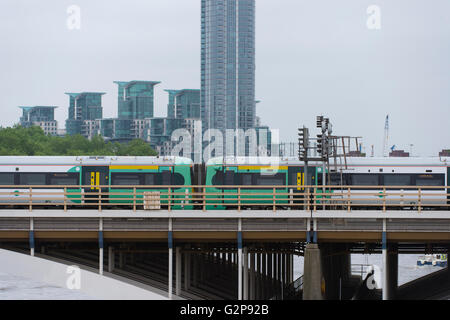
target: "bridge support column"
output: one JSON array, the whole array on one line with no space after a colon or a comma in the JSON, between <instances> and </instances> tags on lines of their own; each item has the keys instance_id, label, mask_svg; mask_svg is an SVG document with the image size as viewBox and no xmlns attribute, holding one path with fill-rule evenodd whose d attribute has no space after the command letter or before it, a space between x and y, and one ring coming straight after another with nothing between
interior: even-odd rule
<instances>
[{"instance_id":1,"label":"bridge support column","mask_svg":"<svg viewBox=\"0 0 450 320\"><path fill-rule=\"evenodd\" d=\"M112 273L115 267L115 259L114 248L111 246L109 246L108 249L108 272Z\"/></svg>"},{"instance_id":2,"label":"bridge support column","mask_svg":"<svg viewBox=\"0 0 450 320\"><path fill-rule=\"evenodd\" d=\"M30 255L33 256L35 255L35 245L34 228L34 219L32 218L30 218L30 224L29 239Z\"/></svg>"},{"instance_id":3,"label":"bridge support column","mask_svg":"<svg viewBox=\"0 0 450 320\"><path fill-rule=\"evenodd\" d=\"M190 282L190 274L191 256L189 252L186 252L184 255L184 264L185 262L184 271L184 277L185 275L184 282L184 287L185 291L189 290Z\"/></svg>"},{"instance_id":4,"label":"bridge support column","mask_svg":"<svg viewBox=\"0 0 450 320\"><path fill-rule=\"evenodd\" d=\"M282 285L282 257L281 253L278 253L277 256L277 277L278 283L277 281L278 286L278 290L280 294L281 293Z\"/></svg>"},{"instance_id":5,"label":"bridge support column","mask_svg":"<svg viewBox=\"0 0 450 320\"><path fill-rule=\"evenodd\" d=\"M290 283L294 282L295 281L294 276L294 255L291 254L290 257Z\"/></svg>"},{"instance_id":6,"label":"bridge support column","mask_svg":"<svg viewBox=\"0 0 450 320\"><path fill-rule=\"evenodd\" d=\"M265 299L267 295L267 255L264 251L264 253L262 253L262 297L260 298Z\"/></svg>"},{"instance_id":7,"label":"bridge support column","mask_svg":"<svg viewBox=\"0 0 450 320\"><path fill-rule=\"evenodd\" d=\"M178 297L181 293L181 274L182 270L181 265L181 247L176 247L176 257L175 261L176 265L176 271L175 269L176 275L176 294Z\"/></svg>"},{"instance_id":8,"label":"bridge support column","mask_svg":"<svg viewBox=\"0 0 450 320\"><path fill-rule=\"evenodd\" d=\"M249 289L249 279L248 256L248 250L246 246L244 249L243 247L243 267L244 271L243 276L243 299L248 301L249 297L248 293Z\"/></svg>"},{"instance_id":9,"label":"bridge support column","mask_svg":"<svg viewBox=\"0 0 450 320\"><path fill-rule=\"evenodd\" d=\"M256 278L255 285L256 285L255 292L256 290L255 298L256 300L260 300L261 294L261 256L260 252L255 254L256 258Z\"/></svg>"},{"instance_id":10,"label":"bridge support column","mask_svg":"<svg viewBox=\"0 0 450 320\"><path fill-rule=\"evenodd\" d=\"M124 265L124 259L123 252L119 252L119 268L122 269Z\"/></svg>"},{"instance_id":11,"label":"bridge support column","mask_svg":"<svg viewBox=\"0 0 450 320\"><path fill-rule=\"evenodd\" d=\"M99 274L103 276L103 272L104 250L103 230L103 222L102 218L100 218L99 223L99 231L98 235L99 249Z\"/></svg>"},{"instance_id":12,"label":"bridge support column","mask_svg":"<svg viewBox=\"0 0 450 320\"><path fill-rule=\"evenodd\" d=\"M383 296L383 300L395 300L398 284L398 252L396 244L388 244L384 250L383 248L383 287L382 292Z\"/></svg>"},{"instance_id":13,"label":"bridge support column","mask_svg":"<svg viewBox=\"0 0 450 320\"><path fill-rule=\"evenodd\" d=\"M255 255L254 253L250 253L250 300L255 300Z\"/></svg>"},{"instance_id":14,"label":"bridge support column","mask_svg":"<svg viewBox=\"0 0 450 320\"><path fill-rule=\"evenodd\" d=\"M243 292L243 270L242 251L243 245L242 232L238 230L238 240L237 238L238 251L237 267L238 273L238 300L242 300ZM241 225L240 222L239 225Z\"/></svg>"},{"instance_id":15,"label":"bridge support column","mask_svg":"<svg viewBox=\"0 0 450 320\"><path fill-rule=\"evenodd\" d=\"M193 273L192 271L192 284L195 288L197 285L197 275L198 265L197 267L198 261L198 254L194 254L193 256L192 254Z\"/></svg>"},{"instance_id":16,"label":"bridge support column","mask_svg":"<svg viewBox=\"0 0 450 320\"><path fill-rule=\"evenodd\" d=\"M172 300L173 290L173 241L172 231L170 231L168 233L168 297L171 301ZM170 218L169 226L170 230L171 230L171 220Z\"/></svg>"},{"instance_id":17,"label":"bridge support column","mask_svg":"<svg viewBox=\"0 0 450 320\"><path fill-rule=\"evenodd\" d=\"M310 243L306 245L304 256L304 265L303 288L303 300L323 300L322 285L322 274L321 257L320 250L317 244Z\"/></svg>"},{"instance_id":18,"label":"bridge support column","mask_svg":"<svg viewBox=\"0 0 450 320\"><path fill-rule=\"evenodd\" d=\"M274 295L273 288L274 284L273 277L273 254L270 252L268 255L268 277L270 282L269 291L270 296L272 296Z\"/></svg>"},{"instance_id":19,"label":"bridge support column","mask_svg":"<svg viewBox=\"0 0 450 320\"><path fill-rule=\"evenodd\" d=\"M278 253L274 253L274 258L273 256L274 264L274 288L275 294L278 294L279 292L279 257Z\"/></svg>"},{"instance_id":20,"label":"bridge support column","mask_svg":"<svg viewBox=\"0 0 450 320\"><path fill-rule=\"evenodd\" d=\"M391 300L395 299L398 283L398 252L396 244L387 244L387 235L386 218L383 221L382 247L383 265L382 296L383 300Z\"/></svg>"}]
</instances>

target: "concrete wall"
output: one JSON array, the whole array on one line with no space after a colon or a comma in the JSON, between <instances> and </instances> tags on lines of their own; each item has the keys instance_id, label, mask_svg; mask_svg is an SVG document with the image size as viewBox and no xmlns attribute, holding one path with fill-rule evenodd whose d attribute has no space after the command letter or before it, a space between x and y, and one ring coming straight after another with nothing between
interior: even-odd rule
<instances>
[{"instance_id":1,"label":"concrete wall","mask_svg":"<svg viewBox=\"0 0 450 320\"><path fill-rule=\"evenodd\" d=\"M76 272L68 273L68 265L47 260L23 254L0 249L0 271L9 274L26 278L62 288L68 288L68 282L70 287L76 287L77 283L75 276ZM120 281L85 270L79 270L80 287L79 291L95 299L108 300L126 300L130 299L137 300L167 300L166 296Z\"/></svg>"}]
</instances>

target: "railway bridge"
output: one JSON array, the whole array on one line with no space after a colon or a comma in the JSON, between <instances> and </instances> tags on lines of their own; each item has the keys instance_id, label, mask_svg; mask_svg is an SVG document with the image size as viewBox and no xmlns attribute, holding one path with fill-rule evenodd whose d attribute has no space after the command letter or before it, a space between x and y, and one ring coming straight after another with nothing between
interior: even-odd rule
<instances>
[{"instance_id":1,"label":"railway bridge","mask_svg":"<svg viewBox=\"0 0 450 320\"><path fill-rule=\"evenodd\" d=\"M265 195L264 201L256 202L255 196L240 190L234 195L220 198L203 187L177 196L176 190L139 195L135 188L123 195L123 202L107 200L111 193L98 189L86 196L81 189L74 203L74 191L58 194L58 202L51 202L57 196L33 187L19 195L25 196L26 202L10 201L17 198L17 192L0 200L0 244L2 248L25 251L30 254L95 267L100 274L116 274L153 285L167 291L168 298L205 299L351 299L361 293L361 285L365 279L352 275L350 253L383 253L382 299L402 298L402 287L398 287L398 255L404 253L448 253L450 246L450 213L445 204L426 205L426 193L419 189L409 193L407 202L404 193L398 196L403 202L394 203L392 193L387 200L387 191L373 190L377 201L361 199L361 193L348 189L344 196L337 199L311 188L305 187L305 192L298 196L276 192L276 186L271 186L273 192ZM302 277L294 279L295 256L304 256L304 271ZM377 297L377 292L368 292L368 296ZM226 209L213 208L218 203Z\"/></svg>"}]
</instances>

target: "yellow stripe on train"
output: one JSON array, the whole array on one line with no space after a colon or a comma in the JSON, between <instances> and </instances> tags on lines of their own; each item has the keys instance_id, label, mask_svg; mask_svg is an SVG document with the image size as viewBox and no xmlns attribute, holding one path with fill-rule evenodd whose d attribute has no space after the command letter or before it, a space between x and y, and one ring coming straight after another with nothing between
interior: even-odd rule
<instances>
[{"instance_id":1,"label":"yellow stripe on train","mask_svg":"<svg viewBox=\"0 0 450 320\"><path fill-rule=\"evenodd\" d=\"M128 166L120 165L116 165L114 166L110 166L110 169L113 170L158 170L159 168L159 166Z\"/></svg>"}]
</instances>

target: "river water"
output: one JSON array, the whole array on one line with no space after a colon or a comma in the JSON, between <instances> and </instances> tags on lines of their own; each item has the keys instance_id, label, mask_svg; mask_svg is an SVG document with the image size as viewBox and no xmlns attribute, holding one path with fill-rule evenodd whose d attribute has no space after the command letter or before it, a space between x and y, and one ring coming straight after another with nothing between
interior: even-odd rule
<instances>
[{"instance_id":1,"label":"river water","mask_svg":"<svg viewBox=\"0 0 450 320\"><path fill-rule=\"evenodd\" d=\"M90 300L94 299L78 291L53 286L21 277L3 273L1 273L1 266L0 269L0 300Z\"/></svg>"}]
</instances>

